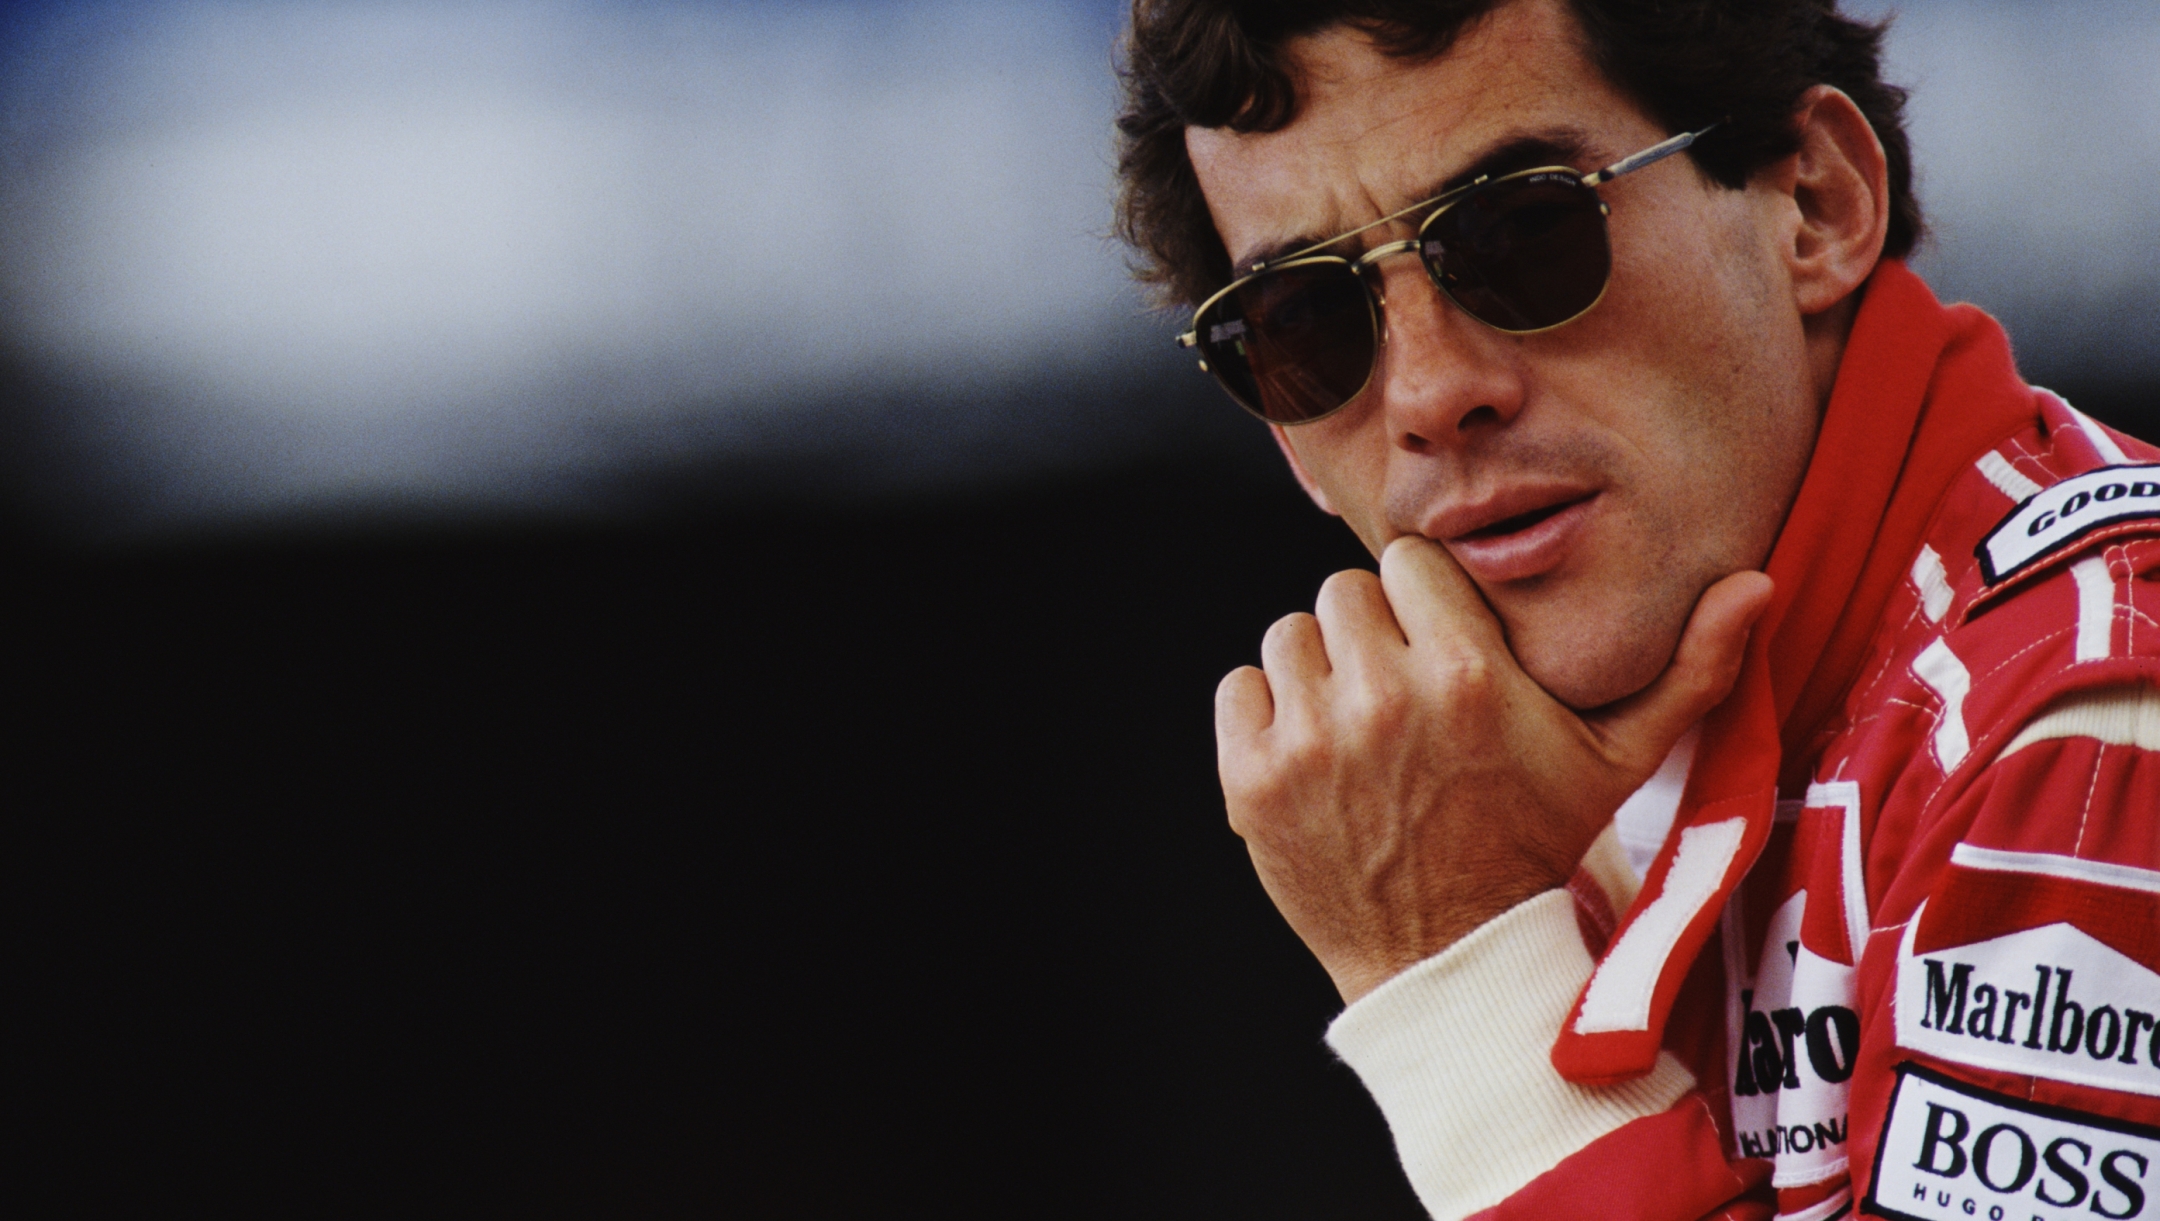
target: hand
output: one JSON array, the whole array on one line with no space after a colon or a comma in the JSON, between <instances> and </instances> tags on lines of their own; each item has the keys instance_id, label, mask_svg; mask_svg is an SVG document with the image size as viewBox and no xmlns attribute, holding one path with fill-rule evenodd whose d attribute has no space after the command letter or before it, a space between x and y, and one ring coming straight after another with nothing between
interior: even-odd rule
<instances>
[{"instance_id":1,"label":"hand","mask_svg":"<svg viewBox=\"0 0 2160 1221\"><path fill-rule=\"evenodd\" d=\"M1564 884L1619 805L1657 769L1681 734L1727 694L1737 678L1748 632L1770 599L1771 583L1762 573L1737 573L1711 586L1699 600L1671 664L1648 688L1609 707L1581 715L1558 702L1522 670L1474 585L1438 543L1408 535L1385 549L1378 574L1340 572L1323 584L1314 615L1291 615L1272 626L1261 647L1265 670L1243 667L1224 678L1216 697L1218 757L1232 828L1246 840L1262 885L1350 1002L1536 893Z\"/></svg>"}]
</instances>

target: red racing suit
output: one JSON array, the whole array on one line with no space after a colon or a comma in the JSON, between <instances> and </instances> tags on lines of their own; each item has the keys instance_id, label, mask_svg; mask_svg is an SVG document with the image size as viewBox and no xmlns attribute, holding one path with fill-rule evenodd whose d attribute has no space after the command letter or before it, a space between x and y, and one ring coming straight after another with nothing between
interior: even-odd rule
<instances>
[{"instance_id":1,"label":"red racing suit","mask_svg":"<svg viewBox=\"0 0 2160 1221\"><path fill-rule=\"evenodd\" d=\"M1360 1000L1330 1026L1329 1040L1381 1103L1413 1185L1433 1216L1827 1220L1847 1216L2006 1221L2160 1218L2160 450L2111 432L2017 377L1999 327L1970 307L1943 308L1902 264L1886 263L1870 281L1802 489L1768 567L1779 588L1735 693L1631 805L1669 823L1640 882L1610 832L1568 890L1534 898Z\"/></svg>"}]
</instances>

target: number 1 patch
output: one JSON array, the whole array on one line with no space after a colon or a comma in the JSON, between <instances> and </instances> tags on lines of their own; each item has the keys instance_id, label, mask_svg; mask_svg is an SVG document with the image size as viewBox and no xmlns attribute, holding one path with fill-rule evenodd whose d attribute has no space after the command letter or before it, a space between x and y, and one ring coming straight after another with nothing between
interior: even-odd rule
<instances>
[{"instance_id":1,"label":"number 1 patch","mask_svg":"<svg viewBox=\"0 0 2160 1221\"><path fill-rule=\"evenodd\" d=\"M2160 1163L2160 1128L2044 1105L1986 1090L1909 1062L1900 1065L1864 1208L1872 1214L1909 1221L2065 1221L2072 1217L2148 1221L2157 1218L2155 1165Z\"/></svg>"}]
</instances>

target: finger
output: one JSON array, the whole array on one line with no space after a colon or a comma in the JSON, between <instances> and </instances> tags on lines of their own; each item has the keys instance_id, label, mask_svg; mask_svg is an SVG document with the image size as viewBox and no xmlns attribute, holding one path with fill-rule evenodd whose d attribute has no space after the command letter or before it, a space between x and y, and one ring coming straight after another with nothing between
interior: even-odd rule
<instances>
[{"instance_id":1,"label":"finger","mask_svg":"<svg viewBox=\"0 0 2160 1221\"><path fill-rule=\"evenodd\" d=\"M1443 546L1421 536L1405 535L1390 543L1380 558L1380 581L1406 640L1414 647L1432 643L1459 645L1482 649L1506 647L1497 622L1475 586Z\"/></svg>"},{"instance_id":2,"label":"finger","mask_svg":"<svg viewBox=\"0 0 2160 1221\"><path fill-rule=\"evenodd\" d=\"M1681 735L1728 695L1740 674L1751 629L1770 603L1774 587L1769 577L1756 571L1733 574L1712 585L1699 599L1670 665L1648 688L1588 721L1615 756L1646 775L1657 767Z\"/></svg>"},{"instance_id":3,"label":"finger","mask_svg":"<svg viewBox=\"0 0 2160 1221\"><path fill-rule=\"evenodd\" d=\"M1219 749L1226 749L1229 743L1252 737L1268 728L1274 716L1273 696L1266 675L1255 667L1243 666L1227 674L1218 686L1215 698L1215 720Z\"/></svg>"},{"instance_id":4,"label":"finger","mask_svg":"<svg viewBox=\"0 0 2160 1221\"><path fill-rule=\"evenodd\" d=\"M1337 672L1363 673L1376 663L1378 654L1398 651L1408 644L1377 574L1361 570L1347 570L1333 575L1322 585L1314 611L1332 669Z\"/></svg>"},{"instance_id":5,"label":"finger","mask_svg":"<svg viewBox=\"0 0 2160 1221\"><path fill-rule=\"evenodd\" d=\"M1283 617L1271 626L1263 639L1261 649L1262 664L1272 685L1279 695L1297 687L1315 685L1325 678L1332 668L1319 623L1313 615L1298 613Z\"/></svg>"}]
</instances>

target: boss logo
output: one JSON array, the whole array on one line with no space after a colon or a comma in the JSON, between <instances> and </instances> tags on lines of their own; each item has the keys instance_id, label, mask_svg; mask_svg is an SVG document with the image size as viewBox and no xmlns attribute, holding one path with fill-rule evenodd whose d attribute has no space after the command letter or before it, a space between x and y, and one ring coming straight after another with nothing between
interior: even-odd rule
<instances>
[{"instance_id":1,"label":"boss logo","mask_svg":"<svg viewBox=\"0 0 2160 1221\"><path fill-rule=\"evenodd\" d=\"M2160 465L2109 467L2067 479L2030 497L2000 523L1975 548L1985 580L1992 585L2007 579L2102 527L2119 522L2160 517Z\"/></svg>"},{"instance_id":2,"label":"boss logo","mask_svg":"<svg viewBox=\"0 0 2160 1221\"><path fill-rule=\"evenodd\" d=\"M2056 1221L2096 1217L2127 1221L2159 1215L2149 1210L2154 1162L2160 1162L2160 1129L2031 1102L1988 1091L1909 1063L1900 1065L1865 1207L1878 1215L1917 1221L1941 1221L1984 1216L1993 1221Z\"/></svg>"}]
</instances>

